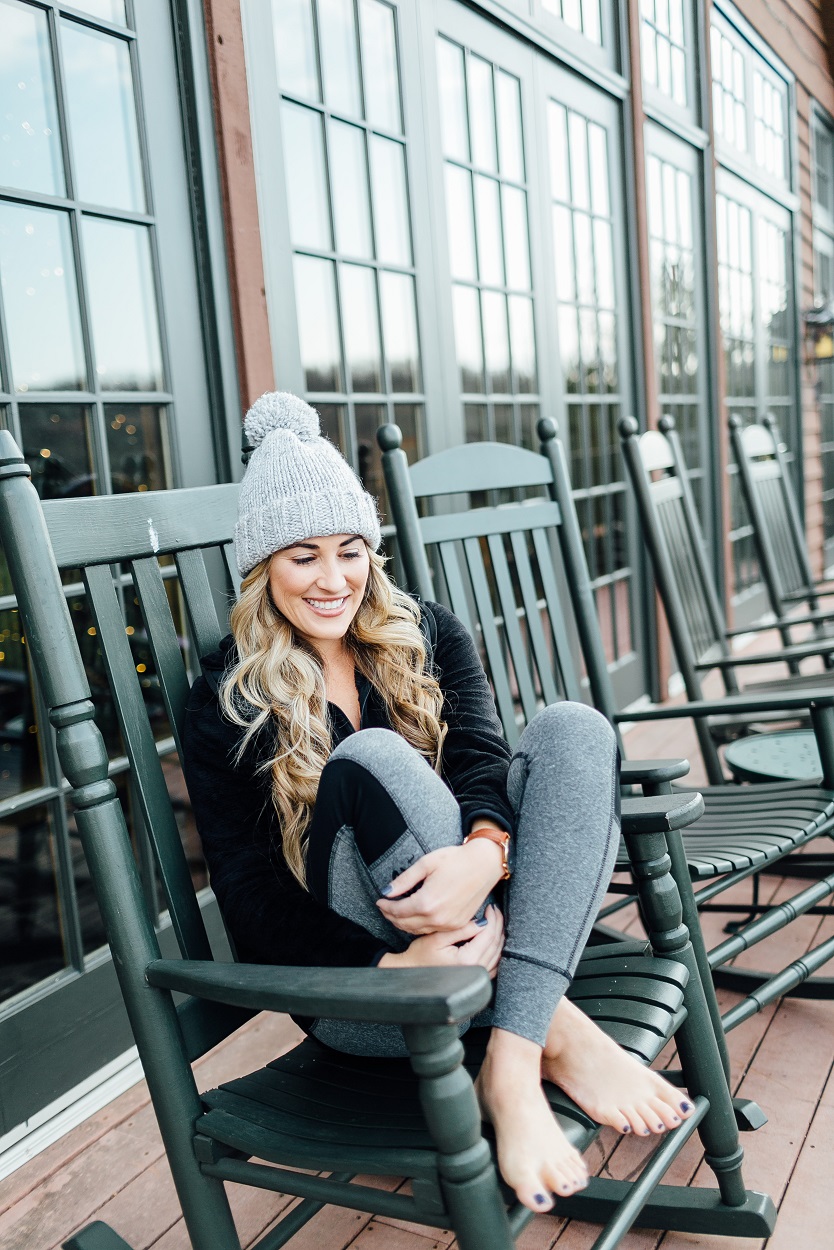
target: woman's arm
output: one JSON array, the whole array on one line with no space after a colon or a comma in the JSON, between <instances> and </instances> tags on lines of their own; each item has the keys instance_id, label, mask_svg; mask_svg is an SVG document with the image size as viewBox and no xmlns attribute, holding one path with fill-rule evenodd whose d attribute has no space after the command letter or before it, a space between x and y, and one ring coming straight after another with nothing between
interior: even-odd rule
<instances>
[{"instance_id":1,"label":"woman's arm","mask_svg":"<svg viewBox=\"0 0 834 1250\"><path fill-rule=\"evenodd\" d=\"M310 966L366 966L376 961L388 948L366 930L320 904L295 879L284 864L280 851L280 830L263 780L255 776L251 753L235 768L232 756L239 731L223 717L216 697L202 677L194 684L186 717L184 739L184 772L215 895L240 959L268 963Z\"/></svg>"}]
</instances>

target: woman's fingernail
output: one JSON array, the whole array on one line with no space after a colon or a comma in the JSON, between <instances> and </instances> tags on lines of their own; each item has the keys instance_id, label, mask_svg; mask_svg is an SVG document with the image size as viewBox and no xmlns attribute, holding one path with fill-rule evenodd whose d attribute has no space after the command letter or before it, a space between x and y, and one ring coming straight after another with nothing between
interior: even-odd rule
<instances>
[{"instance_id":1,"label":"woman's fingernail","mask_svg":"<svg viewBox=\"0 0 834 1250\"><path fill-rule=\"evenodd\" d=\"M487 917L483 917L475 922L478 927L485 927L489 922Z\"/></svg>"},{"instance_id":2,"label":"woman's fingernail","mask_svg":"<svg viewBox=\"0 0 834 1250\"><path fill-rule=\"evenodd\" d=\"M392 883L383 888L381 892L383 896L389 896L393 890L394 886Z\"/></svg>"}]
</instances>

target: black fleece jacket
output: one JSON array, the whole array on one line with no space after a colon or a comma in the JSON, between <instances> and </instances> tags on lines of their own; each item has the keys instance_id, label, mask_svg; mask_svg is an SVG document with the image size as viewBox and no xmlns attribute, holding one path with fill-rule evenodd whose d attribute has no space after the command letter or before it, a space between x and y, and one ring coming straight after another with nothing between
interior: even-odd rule
<instances>
[{"instance_id":1,"label":"black fleece jacket","mask_svg":"<svg viewBox=\"0 0 834 1250\"><path fill-rule=\"evenodd\" d=\"M240 960L304 966L364 966L380 956L379 939L320 903L295 880L284 859L277 817L269 795L269 776L256 775L257 761L272 744L252 745L238 765L233 762L241 731L222 714L217 691L224 672L235 661L235 645L230 634L215 653L201 660L203 673L192 686L185 722L184 765L186 780L215 895ZM469 633L451 612L439 604L428 604L436 626L433 653L434 667L444 695L443 717L449 725L443 752L443 778L460 805L465 833L477 816L488 816L509 831L513 817L506 795L506 778L510 756L486 677ZM362 728L390 727L381 696L357 673ZM355 730L341 709L329 703L333 747Z\"/></svg>"}]
</instances>

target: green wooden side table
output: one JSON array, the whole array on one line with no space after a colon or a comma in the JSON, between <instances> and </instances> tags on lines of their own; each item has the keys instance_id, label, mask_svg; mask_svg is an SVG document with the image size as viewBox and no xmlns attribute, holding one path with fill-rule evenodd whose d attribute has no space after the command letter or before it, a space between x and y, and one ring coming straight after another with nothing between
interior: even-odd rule
<instances>
[{"instance_id":1,"label":"green wooden side table","mask_svg":"<svg viewBox=\"0 0 834 1250\"><path fill-rule=\"evenodd\" d=\"M822 768L814 732L810 730L790 730L781 732L754 735L732 742L725 747L724 758L735 780L754 783L763 782L822 780Z\"/></svg>"}]
</instances>

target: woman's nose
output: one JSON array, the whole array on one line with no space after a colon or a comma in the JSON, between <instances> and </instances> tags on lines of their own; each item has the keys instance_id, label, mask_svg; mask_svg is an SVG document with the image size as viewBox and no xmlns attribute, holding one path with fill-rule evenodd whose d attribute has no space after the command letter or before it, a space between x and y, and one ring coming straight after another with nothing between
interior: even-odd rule
<instances>
[{"instance_id":1,"label":"woman's nose","mask_svg":"<svg viewBox=\"0 0 834 1250\"><path fill-rule=\"evenodd\" d=\"M318 579L318 585L323 589L333 591L343 590L347 584L344 572L336 561L325 563Z\"/></svg>"}]
</instances>

